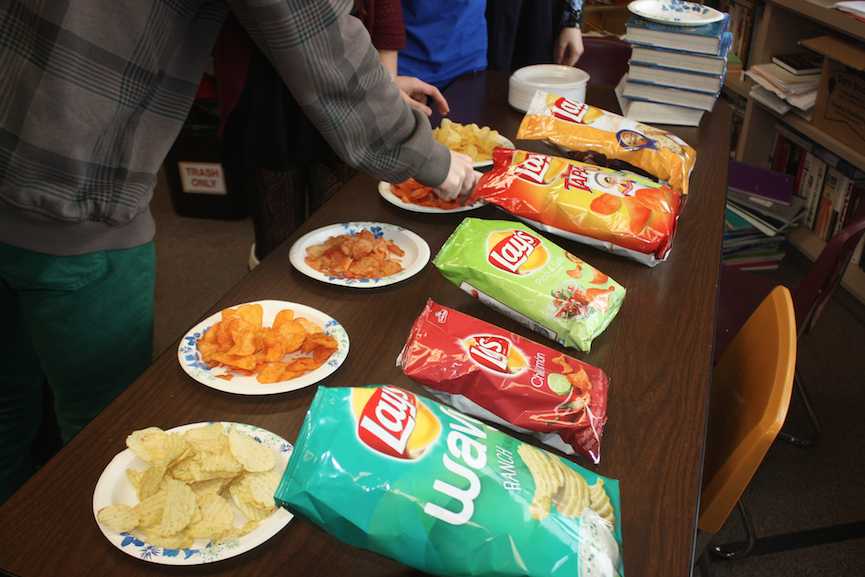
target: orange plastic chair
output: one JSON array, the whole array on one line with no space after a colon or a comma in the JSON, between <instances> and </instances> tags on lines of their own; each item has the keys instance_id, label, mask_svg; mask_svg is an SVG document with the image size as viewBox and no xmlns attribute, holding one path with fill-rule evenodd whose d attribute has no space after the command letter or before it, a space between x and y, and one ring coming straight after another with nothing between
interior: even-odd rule
<instances>
[{"instance_id":1,"label":"orange plastic chair","mask_svg":"<svg viewBox=\"0 0 865 577\"><path fill-rule=\"evenodd\" d=\"M813 329L838 286L850 262L854 249L865 232L865 202L860 202L849 224L832 237L808 271L799 287L790 287L795 307L798 339L802 338ZM740 270L732 266L722 265L721 269L714 356L715 362L720 359L729 343L749 316L777 284L763 276ZM822 436L822 427L800 375L797 370L795 385L811 423L813 434L808 437L781 432L780 436L785 440L801 446L815 445Z\"/></svg>"},{"instance_id":2,"label":"orange plastic chair","mask_svg":"<svg viewBox=\"0 0 865 577\"><path fill-rule=\"evenodd\" d=\"M791 293L786 287L778 286L763 301L743 326L713 370L710 395L698 525L698 552L704 576L708 574L708 551L727 558L742 557L748 554L756 541L747 513L740 499L782 427L788 410L793 386L797 347L796 323ZM711 536L718 532L737 503L748 533L748 544L745 549L732 552L708 545Z\"/></svg>"}]
</instances>

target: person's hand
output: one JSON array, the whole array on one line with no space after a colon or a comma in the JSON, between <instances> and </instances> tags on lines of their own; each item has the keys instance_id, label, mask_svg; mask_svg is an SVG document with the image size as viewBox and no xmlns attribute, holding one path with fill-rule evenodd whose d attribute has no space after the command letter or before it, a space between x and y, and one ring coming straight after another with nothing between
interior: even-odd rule
<instances>
[{"instance_id":1,"label":"person's hand","mask_svg":"<svg viewBox=\"0 0 865 577\"><path fill-rule=\"evenodd\" d=\"M554 55L556 63L568 66L574 66L584 52L584 48L582 36L580 28L574 27L563 27L556 43Z\"/></svg>"},{"instance_id":2,"label":"person's hand","mask_svg":"<svg viewBox=\"0 0 865 577\"><path fill-rule=\"evenodd\" d=\"M449 106L445 98L437 88L415 77L403 76L395 76L394 83L399 87L401 96L410 106L420 110L427 116L432 115L432 110L427 104L429 97L435 104L439 113L444 116L449 112Z\"/></svg>"},{"instance_id":3,"label":"person's hand","mask_svg":"<svg viewBox=\"0 0 865 577\"><path fill-rule=\"evenodd\" d=\"M448 174L444 182L439 187L434 188L434 192L441 198L445 200L452 200L462 196L467 196L472 192L475 182L475 178L473 164L471 157L465 154L456 152L451 150L451 161Z\"/></svg>"}]
</instances>

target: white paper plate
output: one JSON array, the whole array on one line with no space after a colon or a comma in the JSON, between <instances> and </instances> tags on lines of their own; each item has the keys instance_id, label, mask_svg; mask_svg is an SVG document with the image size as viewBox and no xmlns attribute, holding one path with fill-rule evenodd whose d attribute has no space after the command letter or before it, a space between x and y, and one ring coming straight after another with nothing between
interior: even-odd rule
<instances>
[{"instance_id":1,"label":"white paper plate","mask_svg":"<svg viewBox=\"0 0 865 577\"><path fill-rule=\"evenodd\" d=\"M324 333L332 336L339 342L339 347L321 367L291 380L269 384L259 383L255 376L247 376L235 373L230 381L218 377L229 372L225 367L211 368L202 361L197 346L198 341L211 326L222 320L221 312L214 314L193 327L181 341L178 350L178 359L183 370L193 378L206 386L220 391L244 395L264 395L281 393L297 390L319 382L337 370L346 359L349 349L349 338L343 326L329 316L315 309L297 303L275 300L263 300L245 304L261 304L263 308L263 326L271 326L278 312L287 308L295 312L295 318L303 317L321 327ZM283 360L288 360L305 355L299 353L292 353Z\"/></svg>"},{"instance_id":2,"label":"white paper plate","mask_svg":"<svg viewBox=\"0 0 865 577\"><path fill-rule=\"evenodd\" d=\"M454 213L474 210L487 204L486 201L478 200L469 204L451 209L445 209L437 207L422 206L417 204L407 203L393 193L391 184L380 180L378 186L378 190L381 196L390 203L398 207L412 212L431 213L436 213L440 214L447 213ZM475 171L475 183L482 175L482 173Z\"/></svg>"},{"instance_id":3,"label":"white paper plate","mask_svg":"<svg viewBox=\"0 0 865 577\"><path fill-rule=\"evenodd\" d=\"M430 257L430 246L418 235L404 228L390 224L375 222L347 222L319 228L301 237L290 249L289 260L298 271L314 279L331 284L356 288L373 288L390 285L407 279L419 273L426 265ZM347 279L328 275L314 269L306 264L307 248L325 242L328 238L346 234L352 235L364 229L370 230L377 237L382 237L391 241L404 251L404 256L398 258L403 267L403 272L377 279Z\"/></svg>"},{"instance_id":4,"label":"white paper plate","mask_svg":"<svg viewBox=\"0 0 865 577\"><path fill-rule=\"evenodd\" d=\"M505 148L514 149L515 147L513 143L508 139L500 134L496 141L497 146ZM481 168L493 165L493 159L478 161L473 163L473 168Z\"/></svg>"},{"instance_id":5,"label":"white paper plate","mask_svg":"<svg viewBox=\"0 0 865 577\"><path fill-rule=\"evenodd\" d=\"M269 517L262 521L258 528L237 540L210 547L207 540L198 538L190 549L173 550L156 547L144 542L136 532L119 534L109 530L96 521L103 534L118 549L131 556L153 563L167 565L199 565L234 557L255 548L275 535L291 521L294 516L285 509L277 508ZM142 471L147 465L130 449L126 449L115 456L104 470L96 485L93 498L94 521L99 510L111 504L126 504L134 507L138 502L137 493L124 472L129 468ZM285 469L293 448L291 444L274 433L250 425L236 424L238 430L259 441L273 452L276 458L275 472L281 476ZM167 430L181 433L210 423L195 423ZM246 519L235 506L235 526L241 527ZM227 431L230 423L224 423Z\"/></svg>"},{"instance_id":6,"label":"white paper plate","mask_svg":"<svg viewBox=\"0 0 865 577\"><path fill-rule=\"evenodd\" d=\"M720 21L724 18L724 13L705 5L679 0L636 0L628 5L629 10L633 13L648 20L671 25L694 26L709 24Z\"/></svg>"}]
</instances>

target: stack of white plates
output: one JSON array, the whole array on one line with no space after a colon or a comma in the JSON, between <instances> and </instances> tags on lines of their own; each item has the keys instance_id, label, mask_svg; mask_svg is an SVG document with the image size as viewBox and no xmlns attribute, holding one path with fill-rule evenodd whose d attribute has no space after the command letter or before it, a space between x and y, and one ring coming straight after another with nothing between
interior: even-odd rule
<instances>
[{"instance_id":1,"label":"stack of white plates","mask_svg":"<svg viewBox=\"0 0 865 577\"><path fill-rule=\"evenodd\" d=\"M521 68L514 72L509 80L509 94L508 101L510 106L521 112L526 112L537 90L564 97L579 102L585 102L586 86L590 78L588 73L581 69L562 65L546 64L541 64Z\"/></svg>"}]
</instances>

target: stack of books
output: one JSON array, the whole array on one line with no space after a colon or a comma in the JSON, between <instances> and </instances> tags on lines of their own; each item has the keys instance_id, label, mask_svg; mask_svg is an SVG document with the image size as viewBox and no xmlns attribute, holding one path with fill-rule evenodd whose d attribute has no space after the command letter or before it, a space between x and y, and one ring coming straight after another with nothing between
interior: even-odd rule
<instances>
[{"instance_id":1,"label":"stack of books","mask_svg":"<svg viewBox=\"0 0 865 577\"><path fill-rule=\"evenodd\" d=\"M776 268L785 255L782 245L785 240L784 232L806 216L806 200L797 193L795 177L785 173L756 167L731 159L728 174L728 185L722 257L723 263L743 269L754 270Z\"/></svg>"},{"instance_id":2,"label":"stack of books","mask_svg":"<svg viewBox=\"0 0 865 577\"><path fill-rule=\"evenodd\" d=\"M791 72L790 64L794 62L792 54L774 56L773 62L754 65L747 70L746 75L756 82L749 95L766 106L782 115L791 110L797 111L804 116L809 115L815 104L821 75L819 71L805 73L805 68L800 72ZM805 65L804 59L800 64Z\"/></svg>"},{"instance_id":3,"label":"stack of books","mask_svg":"<svg viewBox=\"0 0 865 577\"><path fill-rule=\"evenodd\" d=\"M617 91L624 116L642 122L697 126L705 112L712 111L719 95L727 69L727 60L732 40L729 29L729 15L724 12L721 20L708 24L684 26L658 23L635 15L627 21L625 40L633 47L627 75L623 79Z\"/></svg>"}]
</instances>

